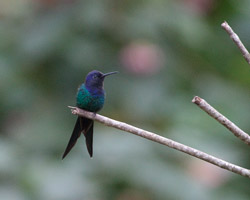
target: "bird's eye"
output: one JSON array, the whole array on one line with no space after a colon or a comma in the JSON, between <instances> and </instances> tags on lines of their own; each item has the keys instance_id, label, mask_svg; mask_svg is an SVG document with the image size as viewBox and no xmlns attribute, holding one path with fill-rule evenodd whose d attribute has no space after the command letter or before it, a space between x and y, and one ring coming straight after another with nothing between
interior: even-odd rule
<instances>
[{"instance_id":1,"label":"bird's eye","mask_svg":"<svg viewBox=\"0 0 250 200\"><path fill-rule=\"evenodd\" d=\"M94 75L93 78L96 79L97 77L97 75Z\"/></svg>"}]
</instances>

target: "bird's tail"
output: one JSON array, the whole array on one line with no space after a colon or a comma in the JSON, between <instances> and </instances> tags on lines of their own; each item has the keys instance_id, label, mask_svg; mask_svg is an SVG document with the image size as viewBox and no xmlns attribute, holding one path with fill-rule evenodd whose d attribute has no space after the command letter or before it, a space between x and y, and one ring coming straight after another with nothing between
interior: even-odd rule
<instances>
[{"instance_id":1,"label":"bird's tail","mask_svg":"<svg viewBox=\"0 0 250 200\"><path fill-rule=\"evenodd\" d=\"M93 131L94 121L87 118L83 118L84 122L82 123L84 127L84 133L83 131L85 138L85 140L88 152L89 152L90 157L94 156L93 155Z\"/></svg>"},{"instance_id":2,"label":"bird's tail","mask_svg":"<svg viewBox=\"0 0 250 200\"><path fill-rule=\"evenodd\" d=\"M94 125L93 120L83 117L78 117L73 131L67 146L65 151L62 157L62 159L64 159L74 146L76 144L77 140L80 136L81 132L83 132L85 136L86 140L86 143L87 147L90 157L92 157L93 153L93 123Z\"/></svg>"}]
</instances>

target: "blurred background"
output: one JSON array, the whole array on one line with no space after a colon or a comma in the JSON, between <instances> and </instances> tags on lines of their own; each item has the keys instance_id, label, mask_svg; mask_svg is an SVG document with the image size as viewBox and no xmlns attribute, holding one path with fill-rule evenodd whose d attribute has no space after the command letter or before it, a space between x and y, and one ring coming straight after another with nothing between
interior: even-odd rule
<instances>
[{"instance_id":1,"label":"blurred background","mask_svg":"<svg viewBox=\"0 0 250 200\"><path fill-rule=\"evenodd\" d=\"M233 199L248 200L250 195L250 181L246 177L242 177L148 140L96 123L94 137L94 158L90 159L86 149L84 137L80 137L78 143L63 162L61 157L73 129L76 118L66 106L75 104L75 96L77 88L89 71L96 69L103 72L116 71L120 73L105 80L106 104L100 114L126 122L198 149L220 158L247 168L250 168L250 158L249 147L238 139L230 132L196 106L190 102L195 95L202 97L246 132L250 132L250 91L250 69L240 52L220 25L225 19L232 26L248 49L250 49L250 1L218 0L129 0L125 1L109 0L92 1L88 0L0 0L0 189L0 199L17 200L111 200L155 200L178 199L191 200L195 199L208 200Z\"/></svg>"}]
</instances>

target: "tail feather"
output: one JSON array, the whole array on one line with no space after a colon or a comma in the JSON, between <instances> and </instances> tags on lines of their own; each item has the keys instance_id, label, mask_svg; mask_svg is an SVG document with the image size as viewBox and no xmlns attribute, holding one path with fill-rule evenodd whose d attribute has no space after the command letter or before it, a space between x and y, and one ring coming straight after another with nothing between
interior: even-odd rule
<instances>
[{"instance_id":1,"label":"tail feather","mask_svg":"<svg viewBox=\"0 0 250 200\"><path fill-rule=\"evenodd\" d=\"M93 120L90 120L89 123L88 130L87 128L84 132L86 145L88 151L91 158L93 155L93 127L94 125Z\"/></svg>"},{"instance_id":2,"label":"tail feather","mask_svg":"<svg viewBox=\"0 0 250 200\"><path fill-rule=\"evenodd\" d=\"M78 117L73 131L67 146L65 151L62 157L62 159L64 159L74 146L76 144L77 140L80 136L81 132L85 133L84 134L87 147L90 157L94 156L93 155L93 127L94 123L93 120L83 117Z\"/></svg>"},{"instance_id":3,"label":"tail feather","mask_svg":"<svg viewBox=\"0 0 250 200\"><path fill-rule=\"evenodd\" d=\"M78 138L79 138L82 130L81 124L81 120L80 117L78 117L73 131L67 146L64 153L62 157L63 160L70 151L76 143Z\"/></svg>"}]
</instances>

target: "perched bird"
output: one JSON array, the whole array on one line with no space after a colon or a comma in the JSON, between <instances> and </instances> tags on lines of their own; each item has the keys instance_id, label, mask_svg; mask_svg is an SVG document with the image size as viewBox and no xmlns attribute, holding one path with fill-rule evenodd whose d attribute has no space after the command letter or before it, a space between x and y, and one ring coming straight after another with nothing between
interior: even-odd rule
<instances>
[{"instance_id":1,"label":"perched bird","mask_svg":"<svg viewBox=\"0 0 250 200\"><path fill-rule=\"evenodd\" d=\"M119 72L111 72L103 74L102 72L95 70L90 72L89 72L86 77L85 82L81 84L78 90L76 98L77 101L76 106L79 108L95 113L101 110L104 104L105 98L104 84L104 80L106 76L118 73ZM93 154L93 131L94 121L90 119L83 117L78 116L74 129L62 158L63 160L73 147L80 136L82 132L85 136L87 148L89 154L91 158Z\"/></svg>"}]
</instances>

